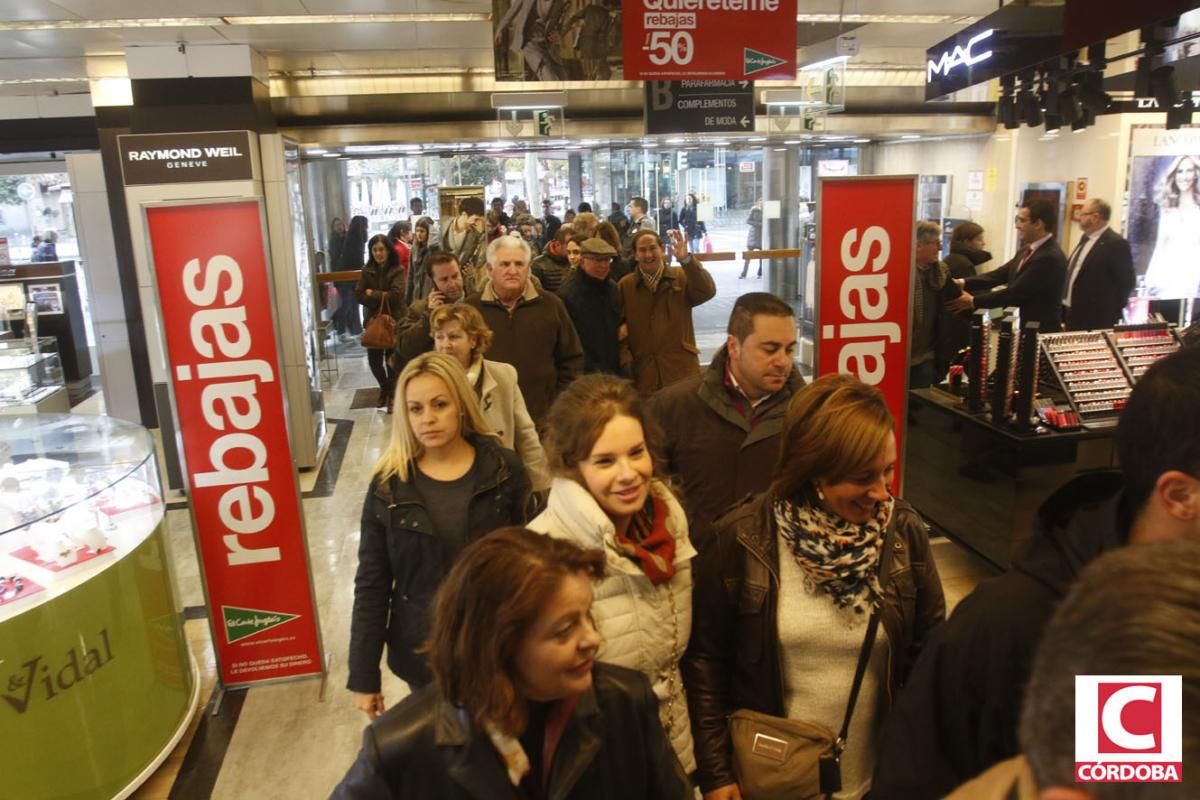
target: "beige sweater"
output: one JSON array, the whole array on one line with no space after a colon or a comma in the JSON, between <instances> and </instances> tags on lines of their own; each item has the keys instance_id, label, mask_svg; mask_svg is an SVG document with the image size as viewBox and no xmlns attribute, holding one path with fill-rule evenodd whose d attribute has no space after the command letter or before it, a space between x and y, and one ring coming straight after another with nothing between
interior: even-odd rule
<instances>
[{"instance_id":1,"label":"beige sweater","mask_svg":"<svg viewBox=\"0 0 1200 800\"><path fill-rule=\"evenodd\" d=\"M780 534L780 590L777 614L783 671L785 712L788 718L823 724L836 735L842 725L860 651L867 628L865 622L847 628L846 617L823 590L811 595L804 589L803 572L792 557L789 545ZM859 800L869 789L874 766L877 736L885 712L888 639L883 626L879 625L874 646L854 711L841 766L843 791L833 795L835 800Z\"/></svg>"}]
</instances>

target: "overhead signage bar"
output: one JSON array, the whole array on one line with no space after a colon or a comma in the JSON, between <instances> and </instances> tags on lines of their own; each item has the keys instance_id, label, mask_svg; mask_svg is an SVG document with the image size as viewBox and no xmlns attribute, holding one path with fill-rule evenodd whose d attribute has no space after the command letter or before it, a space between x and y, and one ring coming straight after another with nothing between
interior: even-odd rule
<instances>
[{"instance_id":1,"label":"overhead signage bar","mask_svg":"<svg viewBox=\"0 0 1200 800\"><path fill-rule=\"evenodd\" d=\"M646 81L644 85L645 99L645 133L650 134L724 132L752 132L755 126L754 81L742 80L738 81Z\"/></svg>"},{"instance_id":2,"label":"overhead signage bar","mask_svg":"<svg viewBox=\"0 0 1200 800\"><path fill-rule=\"evenodd\" d=\"M1028 68L1067 52L1063 38L1063 6L1026 6L1008 5L929 49L926 55L926 100L932 100L1001 76Z\"/></svg>"},{"instance_id":3,"label":"overhead signage bar","mask_svg":"<svg viewBox=\"0 0 1200 800\"><path fill-rule=\"evenodd\" d=\"M625 80L742 79L794 79L796 71L797 32L796 28L797 0L622 0L624 76Z\"/></svg>"}]
</instances>

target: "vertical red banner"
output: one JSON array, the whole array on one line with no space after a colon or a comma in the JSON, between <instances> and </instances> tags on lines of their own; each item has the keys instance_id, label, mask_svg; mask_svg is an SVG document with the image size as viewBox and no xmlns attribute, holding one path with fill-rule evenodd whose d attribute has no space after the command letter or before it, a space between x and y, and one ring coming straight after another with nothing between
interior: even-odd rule
<instances>
[{"instance_id":1,"label":"vertical red banner","mask_svg":"<svg viewBox=\"0 0 1200 800\"><path fill-rule=\"evenodd\" d=\"M912 286L914 275L916 177L821 178L818 188L817 331L817 374L847 373L881 389L897 422L896 432L898 459L894 489L899 490L906 416Z\"/></svg>"},{"instance_id":2,"label":"vertical red banner","mask_svg":"<svg viewBox=\"0 0 1200 800\"><path fill-rule=\"evenodd\" d=\"M193 517L222 681L228 686L323 672L318 621L312 595L300 498L289 445L260 204L258 199L145 208L151 251Z\"/></svg>"}]
</instances>

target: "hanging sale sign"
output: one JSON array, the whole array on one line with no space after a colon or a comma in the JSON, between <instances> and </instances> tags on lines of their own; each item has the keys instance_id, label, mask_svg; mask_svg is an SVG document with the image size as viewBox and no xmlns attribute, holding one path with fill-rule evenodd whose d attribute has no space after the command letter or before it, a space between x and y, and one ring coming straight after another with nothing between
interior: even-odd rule
<instances>
[{"instance_id":1,"label":"hanging sale sign","mask_svg":"<svg viewBox=\"0 0 1200 800\"><path fill-rule=\"evenodd\" d=\"M299 493L289 445L264 239L261 202L256 199L145 208L152 258L194 523L222 682L228 686L323 672L318 620L313 600Z\"/></svg>"},{"instance_id":2,"label":"hanging sale sign","mask_svg":"<svg viewBox=\"0 0 1200 800\"><path fill-rule=\"evenodd\" d=\"M622 0L624 73L625 80L727 79L796 79L797 0Z\"/></svg>"},{"instance_id":3,"label":"hanging sale sign","mask_svg":"<svg viewBox=\"0 0 1200 800\"><path fill-rule=\"evenodd\" d=\"M894 488L899 489L907 402L910 319L915 250L916 177L878 177L821 178L818 185L817 288L816 328L818 333L816 374L848 373L881 390L896 421L897 467Z\"/></svg>"}]
</instances>

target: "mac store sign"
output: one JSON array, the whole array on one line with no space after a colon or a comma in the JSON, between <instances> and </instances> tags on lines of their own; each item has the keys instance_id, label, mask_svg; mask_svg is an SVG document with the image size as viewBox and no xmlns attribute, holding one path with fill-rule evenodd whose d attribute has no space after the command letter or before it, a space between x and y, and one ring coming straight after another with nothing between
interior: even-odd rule
<instances>
[{"instance_id":1,"label":"mac store sign","mask_svg":"<svg viewBox=\"0 0 1200 800\"><path fill-rule=\"evenodd\" d=\"M1063 36L1063 6L1027 6L1008 5L927 50L925 99L932 100L1006 74L1019 71L1060 55L1066 51Z\"/></svg>"}]
</instances>

